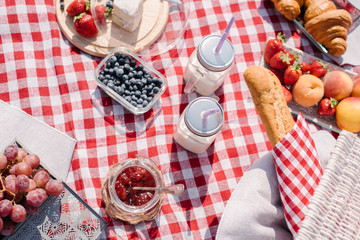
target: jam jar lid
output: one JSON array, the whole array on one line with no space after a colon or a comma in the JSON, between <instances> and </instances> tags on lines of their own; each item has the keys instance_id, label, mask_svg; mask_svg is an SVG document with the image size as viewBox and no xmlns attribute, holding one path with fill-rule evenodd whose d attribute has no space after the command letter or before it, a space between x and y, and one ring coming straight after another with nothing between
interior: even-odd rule
<instances>
[{"instance_id":1,"label":"jam jar lid","mask_svg":"<svg viewBox=\"0 0 360 240\"><path fill-rule=\"evenodd\" d=\"M222 108L220 104L212 98L208 97L200 97L194 100L186 107L184 118L186 126L194 133L200 136L207 137L213 135L218 132L221 128L223 124L224 120L224 113ZM204 118L204 113L209 111L216 112L212 114Z\"/></svg>"},{"instance_id":2,"label":"jam jar lid","mask_svg":"<svg viewBox=\"0 0 360 240\"><path fill-rule=\"evenodd\" d=\"M209 35L204 38L200 43L198 47L197 57L200 63L206 68L213 71L222 71L230 67L234 60L235 54L234 48L231 42L226 38L224 42L219 53L215 53L215 49L220 40L221 36L219 35Z\"/></svg>"}]
</instances>

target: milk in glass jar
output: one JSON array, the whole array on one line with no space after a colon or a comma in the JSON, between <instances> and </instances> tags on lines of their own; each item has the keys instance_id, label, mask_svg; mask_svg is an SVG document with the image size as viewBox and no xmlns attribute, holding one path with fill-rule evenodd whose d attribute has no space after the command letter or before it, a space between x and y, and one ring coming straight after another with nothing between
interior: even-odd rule
<instances>
[{"instance_id":1,"label":"milk in glass jar","mask_svg":"<svg viewBox=\"0 0 360 240\"><path fill-rule=\"evenodd\" d=\"M217 45L221 39L221 35L209 35L202 40L191 56L183 77L186 83L184 92L188 94L194 91L204 96L209 96L221 86L225 77L229 72L234 63L235 53L233 45L229 40L225 38L222 46L217 53L216 51Z\"/></svg>"},{"instance_id":2,"label":"milk in glass jar","mask_svg":"<svg viewBox=\"0 0 360 240\"><path fill-rule=\"evenodd\" d=\"M177 128L174 134L174 140L181 146L189 151L197 154L206 151L213 142L220 131L223 125L224 121L224 113L222 108L220 104L212 98L206 97L199 97L191 102L186 108L181 115Z\"/></svg>"}]
</instances>

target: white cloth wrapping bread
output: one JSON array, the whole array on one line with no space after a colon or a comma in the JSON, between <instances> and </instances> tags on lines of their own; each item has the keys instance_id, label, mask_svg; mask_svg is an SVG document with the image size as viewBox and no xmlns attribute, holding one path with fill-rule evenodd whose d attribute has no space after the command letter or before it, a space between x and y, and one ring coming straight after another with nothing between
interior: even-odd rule
<instances>
[{"instance_id":1,"label":"white cloth wrapping bread","mask_svg":"<svg viewBox=\"0 0 360 240\"><path fill-rule=\"evenodd\" d=\"M224 212L221 218L216 237L216 239L222 240L239 239L249 240L254 239L276 239L280 240L284 239L288 240L293 238L286 225L278 185L276 172L273 158L271 152L269 152L261 158L256 161L246 172L239 182L231 196L227 204ZM325 167L331 151L335 145L336 141L334 137L327 131L322 130L312 134L318 153L318 158L323 168Z\"/></svg>"}]
</instances>

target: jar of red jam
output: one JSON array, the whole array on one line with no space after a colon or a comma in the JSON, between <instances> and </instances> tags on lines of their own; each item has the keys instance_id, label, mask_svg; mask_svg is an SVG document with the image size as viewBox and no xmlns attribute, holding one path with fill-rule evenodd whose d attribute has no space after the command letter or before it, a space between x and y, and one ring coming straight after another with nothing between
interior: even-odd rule
<instances>
[{"instance_id":1,"label":"jar of red jam","mask_svg":"<svg viewBox=\"0 0 360 240\"><path fill-rule=\"evenodd\" d=\"M161 172L153 161L147 158L138 157L133 159L129 159L123 162L113 165L110 169L102 185L102 197L105 204L105 209L110 217L122 220L132 224L136 224L140 222L153 219L159 212L164 194L158 191L140 190L134 190L133 187L155 187L160 188L164 187L163 177Z\"/></svg>"}]
</instances>

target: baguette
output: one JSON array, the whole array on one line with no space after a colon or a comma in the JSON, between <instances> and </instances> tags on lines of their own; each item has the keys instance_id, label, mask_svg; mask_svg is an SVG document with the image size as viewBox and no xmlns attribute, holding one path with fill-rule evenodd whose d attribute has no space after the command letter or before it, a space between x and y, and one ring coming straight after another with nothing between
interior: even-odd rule
<instances>
[{"instance_id":1,"label":"baguette","mask_svg":"<svg viewBox=\"0 0 360 240\"><path fill-rule=\"evenodd\" d=\"M285 99L280 81L271 71L263 67L257 66L250 66L245 70L244 75L245 80L250 92L257 111L263 124L268 137L273 147L292 129L295 124L288 107Z\"/></svg>"}]
</instances>

